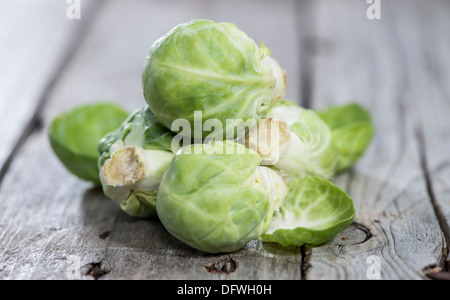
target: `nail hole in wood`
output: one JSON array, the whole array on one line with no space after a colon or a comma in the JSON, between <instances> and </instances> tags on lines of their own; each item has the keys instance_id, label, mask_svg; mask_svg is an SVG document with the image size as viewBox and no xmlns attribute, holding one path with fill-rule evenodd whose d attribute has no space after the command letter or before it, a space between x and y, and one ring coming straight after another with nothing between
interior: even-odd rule
<instances>
[{"instance_id":1,"label":"nail hole in wood","mask_svg":"<svg viewBox=\"0 0 450 300\"><path fill-rule=\"evenodd\" d=\"M82 271L83 269L84 271L85 276L91 276L96 280L97 280L101 277L106 275L106 274L110 273L111 269L109 263L105 261L106 262L101 261L103 262L91 263L87 264L82 267Z\"/></svg>"},{"instance_id":2,"label":"nail hole in wood","mask_svg":"<svg viewBox=\"0 0 450 300\"><path fill-rule=\"evenodd\" d=\"M212 273L224 274L228 274L234 272L237 268L238 267L237 262L232 259L232 258L228 256L229 257L222 258L215 262L212 262L207 264L203 266L207 272Z\"/></svg>"}]
</instances>

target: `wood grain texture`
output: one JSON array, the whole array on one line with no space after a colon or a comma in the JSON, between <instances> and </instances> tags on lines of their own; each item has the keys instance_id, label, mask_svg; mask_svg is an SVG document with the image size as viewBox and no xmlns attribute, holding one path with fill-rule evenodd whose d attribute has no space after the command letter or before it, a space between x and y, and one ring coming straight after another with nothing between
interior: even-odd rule
<instances>
[{"instance_id":1,"label":"wood grain texture","mask_svg":"<svg viewBox=\"0 0 450 300\"><path fill-rule=\"evenodd\" d=\"M416 122L415 131L420 151L422 168L426 179L428 192L446 242L446 247L444 247L442 260L439 264L443 264L445 260L449 261L450 229L450 197L448 179L450 163L450 141L449 137L450 119L449 85L450 81L450 60L448 56L450 49L450 41L446 37L450 36L450 23L448 15L444 12L450 10L450 2L437 1L429 5L419 3L415 6L397 2L391 6L402 16L395 22L399 30L398 41L405 54L402 62L410 76L410 83L409 96L415 107L413 114ZM406 49L407 44L417 45L413 51ZM414 14L413 10L421 10L420 14ZM436 9L439 5L440 9Z\"/></svg>"},{"instance_id":2,"label":"wood grain texture","mask_svg":"<svg viewBox=\"0 0 450 300\"><path fill-rule=\"evenodd\" d=\"M355 221L367 227L373 236L364 243L343 246L330 243L318 248L309 249L307 279L328 278L353 279L367 279L367 271L370 265L367 260L372 255L378 256L381 262L380 269L382 279L423 279L422 268L428 265L437 263L441 260L446 244L432 204L422 163L422 152L416 129L423 125L418 123L417 116L422 114L422 107L410 96L415 87L415 76L420 73L424 82L429 82L432 75L423 68L412 73L404 59L410 55L418 55L417 59L423 59L420 49L422 41L398 39L408 33L422 30L414 19L422 14L418 1L395 1L396 5L389 5L383 2L382 11L382 20L368 20L365 13L368 5L352 1L342 1L332 4L328 1L316 1L317 26L313 35L316 49L310 56L314 60L312 98L312 107L320 107L354 100L366 106L373 114L377 132L373 143L361 161L351 171L337 177L335 181L353 197L357 211ZM405 22L405 27L399 27L398 20ZM416 100L424 103L425 94ZM435 100L441 104L446 100L442 98ZM437 33L431 32L427 33L437 37ZM441 123L438 128L446 128Z\"/></svg>"}]
</instances>

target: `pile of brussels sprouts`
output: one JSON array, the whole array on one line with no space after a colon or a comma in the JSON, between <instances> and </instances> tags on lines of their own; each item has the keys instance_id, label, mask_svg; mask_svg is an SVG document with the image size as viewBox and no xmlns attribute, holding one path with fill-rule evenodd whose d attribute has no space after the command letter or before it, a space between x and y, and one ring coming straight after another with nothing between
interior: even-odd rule
<instances>
[{"instance_id":1,"label":"pile of brussels sprouts","mask_svg":"<svg viewBox=\"0 0 450 300\"><path fill-rule=\"evenodd\" d=\"M286 74L264 45L259 46L235 25L228 23L217 23L207 20L194 20L176 27L153 44L147 57L142 77L144 96L147 104L124 119L122 112L113 111L103 130L99 129L105 121L104 117L85 125L82 117L77 116L83 109L57 117L50 127L50 140L55 152L70 171L82 178L101 183L105 195L113 200L130 216L144 218L157 216L169 233L188 245L205 252L213 253L238 251L250 241L260 239L285 245L322 244L350 225L355 215L352 199L330 181L333 175L349 168L360 158L371 141L374 131L370 115L363 107L353 104L316 111L303 108L293 102L283 99L286 88ZM97 168L98 176L84 176L82 166L76 163L83 153L79 145L90 139L98 143L98 133L104 134L97 147L99 154ZM94 136L74 134L71 123L88 126L97 123ZM92 106L85 106L85 110L92 110Z\"/></svg>"}]
</instances>

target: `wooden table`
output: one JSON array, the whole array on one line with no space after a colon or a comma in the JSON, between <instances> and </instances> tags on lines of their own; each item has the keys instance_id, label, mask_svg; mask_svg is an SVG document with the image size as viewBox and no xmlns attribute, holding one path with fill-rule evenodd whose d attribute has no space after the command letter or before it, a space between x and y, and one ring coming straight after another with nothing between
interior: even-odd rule
<instances>
[{"instance_id":1,"label":"wooden table","mask_svg":"<svg viewBox=\"0 0 450 300\"><path fill-rule=\"evenodd\" d=\"M0 279L330 279L374 279L378 273L382 279L425 279L424 269L433 266L448 268L450 233L450 16L450 0L381 0L381 19L368 19L367 12L371 4L358 0L279 0L226 0L128 0L81 0L81 20L69 20L66 13L70 3L54 0L0 0ZM319 247L283 247L259 241L250 242L242 251L225 255L208 255L189 248L168 234L157 219L142 220L128 217L96 188L68 173L52 152L47 137L48 124L53 117L80 104L103 99L119 103L131 111L145 104L142 93L140 75L147 52L154 41L176 25L196 18L233 22L251 37L265 44L287 72L289 85L286 97L310 108L318 108L355 101L364 105L373 113L377 134L366 154L353 169L334 179L354 200L357 212L354 224L331 241Z\"/></svg>"}]
</instances>

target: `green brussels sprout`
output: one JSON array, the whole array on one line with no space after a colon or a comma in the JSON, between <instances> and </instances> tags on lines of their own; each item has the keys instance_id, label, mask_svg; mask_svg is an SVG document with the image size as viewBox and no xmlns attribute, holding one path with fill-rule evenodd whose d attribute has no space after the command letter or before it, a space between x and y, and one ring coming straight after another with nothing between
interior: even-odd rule
<instances>
[{"instance_id":1,"label":"green brussels sprout","mask_svg":"<svg viewBox=\"0 0 450 300\"><path fill-rule=\"evenodd\" d=\"M79 106L68 112L60 115L53 119L48 131L50 143L53 150L59 159L69 171L81 179L100 184L99 171L97 164L99 157L97 146L100 140L104 135L118 127L127 117L128 113L115 104L104 102L96 103Z\"/></svg>"},{"instance_id":2,"label":"green brussels sprout","mask_svg":"<svg viewBox=\"0 0 450 300\"><path fill-rule=\"evenodd\" d=\"M100 141L98 148L101 155L98 161L100 172L100 177L104 194L118 204L128 214L135 217L150 217L156 215L156 207L157 191L163 175L168 168L174 155L171 150L171 144L174 134L157 121L151 109L147 106L137 110L115 131L108 134Z\"/></svg>"},{"instance_id":3,"label":"green brussels sprout","mask_svg":"<svg viewBox=\"0 0 450 300\"><path fill-rule=\"evenodd\" d=\"M265 118L258 120L257 126L250 127L248 131L237 138L236 141L257 152L261 157L261 165L275 165L280 159L281 154L284 152L289 144L290 136L289 128L286 123L277 119Z\"/></svg>"},{"instance_id":4,"label":"green brussels sprout","mask_svg":"<svg viewBox=\"0 0 450 300\"><path fill-rule=\"evenodd\" d=\"M148 54L142 76L142 80L145 99L161 123L179 133L179 128L171 128L174 121L178 119L188 120L191 126L186 134L183 130L180 134L187 135L191 138L234 138L236 133L236 124L232 122L226 123L227 119L247 121L261 117L268 105L281 99L286 89L286 76L284 71L270 55L270 51L264 46L258 47L256 43L232 23L217 23L207 20L194 20L187 23L179 25L154 43ZM202 111L202 126L210 119L219 120L223 128L210 133L204 129L208 126L195 127L194 116L195 111Z\"/></svg>"},{"instance_id":5,"label":"green brussels sprout","mask_svg":"<svg viewBox=\"0 0 450 300\"><path fill-rule=\"evenodd\" d=\"M284 100L271 106L267 113L265 118L261 119L257 127L250 129L246 134L244 144L251 149L258 152L261 156L263 165L271 165L280 170L280 173L289 180L299 177L310 175L318 176L328 178L332 176L336 167L338 156L338 151L332 139L331 132L329 128L314 111L303 108L288 100Z\"/></svg>"},{"instance_id":6,"label":"green brussels sprout","mask_svg":"<svg viewBox=\"0 0 450 300\"><path fill-rule=\"evenodd\" d=\"M360 105L356 103L351 103L343 106L333 106L317 112L320 118L330 127L332 138L339 152L338 163L336 171L341 172L353 166L360 158L362 156L369 145L374 135L375 131L370 112Z\"/></svg>"},{"instance_id":7,"label":"green brussels sprout","mask_svg":"<svg viewBox=\"0 0 450 300\"><path fill-rule=\"evenodd\" d=\"M159 218L168 232L191 247L210 253L233 252L241 248L251 240L259 238L269 227L274 208L281 205L287 193L287 187L282 177L272 170L266 167L260 167L260 158L258 154L233 141L218 142L213 141L207 144L196 144L184 147L174 158L168 170L164 175L159 188L156 205Z\"/></svg>"},{"instance_id":8,"label":"green brussels sprout","mask_svg":"<svg viewBox=\"0 0 450 300\"><path fill-rule=\"evenodd\" d=\"M354 219L355 213L352 199L343 191L328 181L318 177L307 176L303 178L297 178L290 182L288 195L279 210L275 211L271 224L267 232L261 236L263 241L274 242L278 243L284 246L293 245L300 246L304 244L318 245L330 240L333 236L342 231L350 225Z\"/></svg>"}]
</instances>

